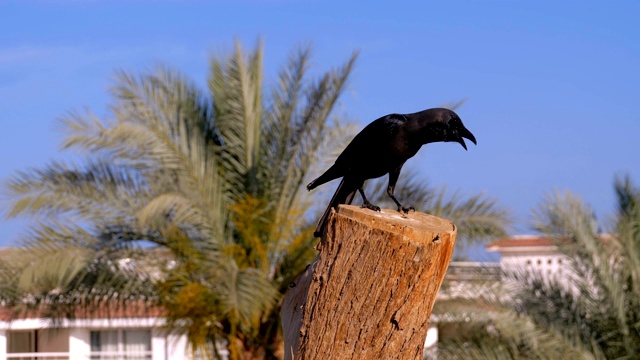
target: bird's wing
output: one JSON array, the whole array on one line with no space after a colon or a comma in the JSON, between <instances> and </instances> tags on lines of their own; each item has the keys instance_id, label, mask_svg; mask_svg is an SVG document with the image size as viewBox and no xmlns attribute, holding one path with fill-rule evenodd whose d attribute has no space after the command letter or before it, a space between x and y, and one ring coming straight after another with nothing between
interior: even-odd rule
<instances>
[{"instance_id":1,"label":"bird's wing","mask_svg":"<svg viewBox=\"0 0 640 360\"><path fill-rule=\"evenodd\" d=\"M335 164L342 168L343 163L346 166L354 161L356 161L364 156L370 157L375 156L378 151L383 151L380 145L388 143L394 135L399 127L409 120L402 114L390 114L375 120L366 126L361 132L357 134L336 160Z\"/></svg>"}]
</instances>

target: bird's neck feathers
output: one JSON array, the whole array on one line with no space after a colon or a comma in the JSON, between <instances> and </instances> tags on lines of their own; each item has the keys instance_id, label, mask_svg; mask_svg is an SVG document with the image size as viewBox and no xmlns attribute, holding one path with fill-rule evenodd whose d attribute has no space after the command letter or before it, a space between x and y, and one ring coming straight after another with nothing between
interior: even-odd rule
<instances>
[{"instance_id":1,"label":"bird's neck feathers","mask_svg":"<svg viewBox=\"0 0 640 360\"><path fill-rule=\"evenodd\" d=\"M434 116L429 110L426 110L421 112L405 115L410 121L407 122L407 130L415 141L424 144L441 141L443 141L443 137L445 133L447 125Z\"/></svg>"}]
</instances>

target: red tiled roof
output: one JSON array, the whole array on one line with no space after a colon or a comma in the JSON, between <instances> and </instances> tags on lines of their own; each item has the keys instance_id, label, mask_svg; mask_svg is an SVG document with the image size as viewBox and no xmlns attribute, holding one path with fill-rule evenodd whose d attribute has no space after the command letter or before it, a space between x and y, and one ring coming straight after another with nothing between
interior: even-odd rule
<instances>
[{"instance_id":1,"label":"red tiled roof","mask_svg":"<svg viewBox=\"0 0 640 360\"><path fill-rule=\"evenodd\" d=\"M77 307L74 309L69 308L69 313L63 318L84 319L104 319L127 318L137 318L160 317L166 314L165 310L157 306L148 305L141 301L133 301L124 305L112 302L101 304L96 307ZM51 310L46 305L36 308L26 309L19 311L6 307L0 305L0 321L10 321L20 319L28 319L51 318L54 313L61 317L64 312L63 309L59 309ZM0 247L0 262L9 261L16 253L23 250L17 247ZM146 250L152 254L153 260L162 259L170 259L170 252L164 249L151 248Z\"/></svg>"},{"instance_id":2,"label":"red tiled roof","mask_svg":"<svg viewBox=\"0 0 640 360\"><path fill-rule=\"evenodd\" d=\"M515 249L522 247L545 247L556 246L559 241L565 242L570 240L568 239L562 239L548 237L540 235L522 235L520 236L516 236L509 238L500 239L491 243L487 247L487 249L495 251L499 248ZM602 233L604 234L598 234L604 245L615 238L610 234Z\"/></svg>"},{"instance_id":3,"label":"red tiled roof","mask_svg":"<svg viewBox=\"0 0 640 360\"><path fill-rule=\"evenodd\" d=\"M100 305L96 308L91 309L78 307L73 310L71 316L64 316L65 319L105 319L128 318L140 318L159 317L164 316L165 312L163 309L157 306L146 305L141 302L135 302L124 305L113 303ZM21 311L17 311L4 307L0 307L0 321L9 321L21 319L28 319L49 318L53 316L50 311L43 307Z\"/></svg>"},{"instance_id":4,"label":"red tiled roof","mask_svg":"<svg viewBox=\"0 0 640 360\"><path fill-rule=\"evenodd\" d=\"M504 238L493 242L486 247L489 248L501 248L524 247L544 247L553 246L556 244L556 240L548 237L540 236L522 236L520 237Z\"/></svg>"}]
</instances>

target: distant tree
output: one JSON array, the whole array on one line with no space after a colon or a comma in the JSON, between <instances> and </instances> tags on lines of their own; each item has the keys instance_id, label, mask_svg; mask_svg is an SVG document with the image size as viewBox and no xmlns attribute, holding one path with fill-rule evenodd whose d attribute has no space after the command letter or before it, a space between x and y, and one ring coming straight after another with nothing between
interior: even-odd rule
<instances>
[{"instance_id":1,"label":"distant tree","mask_svg":"<svg viewBox=\"0 0 640 360\"><path fill-rule=\"evenodd\" d=\"M631 359L640 357L640 192L627 177L617 177L614 185L619 209L607 234L600 233L592 212L577 196L569 193L555 193L545 199L535 212L537 229L558 240L557 246L567 256L572 272L550 278L530 273L513 273L503 296L486 297L479 302L470 299L459 301L457 309L450 307L452 313L464 314L477 324L475 333L471 336L442 344L439 355L444 358L459 358L492 359L547 359L551 358L614 359Z\"/></svg>"}]
</instances>

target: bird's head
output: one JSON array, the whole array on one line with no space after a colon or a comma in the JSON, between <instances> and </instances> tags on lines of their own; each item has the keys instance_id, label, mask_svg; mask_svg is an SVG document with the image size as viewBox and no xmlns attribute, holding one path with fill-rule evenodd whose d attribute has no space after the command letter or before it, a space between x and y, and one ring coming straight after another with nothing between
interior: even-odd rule
<instances>
[{"instance_id":1,"label":"bird's head","mask_svg":"<svg viewBox=\"0 0 640 360\"><path fill-rule=\"evenodd\" d=\"M421 126L428 132L425 137L426 142L457 142L467 151L467 147L464 138L468 139L477 145L474 135L465 127L460 118L454 111L443 108L432 108L416 114L419 115Z\"/></svg>"}]
</instances>

